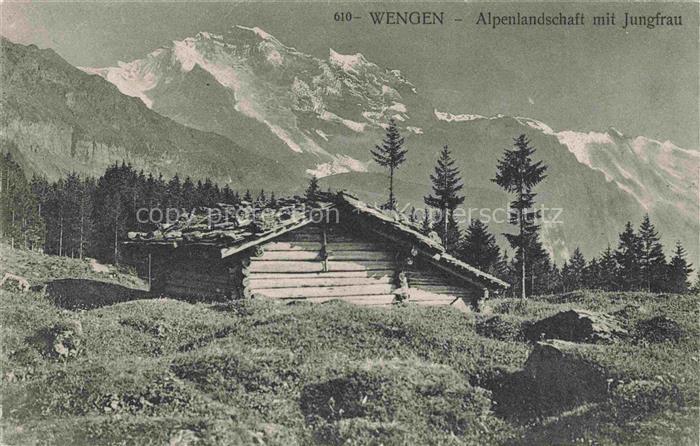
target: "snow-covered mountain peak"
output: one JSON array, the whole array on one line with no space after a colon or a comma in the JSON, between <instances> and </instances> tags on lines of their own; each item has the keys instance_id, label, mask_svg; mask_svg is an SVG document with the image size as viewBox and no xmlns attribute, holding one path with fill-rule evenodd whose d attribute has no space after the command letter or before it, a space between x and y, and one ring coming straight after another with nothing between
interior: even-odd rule
<instances>
[{"instance_id":1,"label":"snow-covered mountain peak","mask_svg":"<svg viewBox=\"0 0 700 446\"><path fill-rule=\"evenodd\" d=\"M356 71L360 67L368 64L367 59L361 53L357 53L353 55L344 55L337 52L330 48L329 51L329 62L334 65L338 66L345 71Z\"/></svg>"}]
</instances>

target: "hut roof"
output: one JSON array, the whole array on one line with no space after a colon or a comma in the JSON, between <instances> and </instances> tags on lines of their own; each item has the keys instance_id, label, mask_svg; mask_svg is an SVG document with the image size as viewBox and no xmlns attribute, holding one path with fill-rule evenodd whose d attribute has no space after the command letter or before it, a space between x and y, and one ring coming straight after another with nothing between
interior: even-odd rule
<instances>
[{"instance_id":1,"label":"hut roof","mask_svg":"<svg viewBox=\"0 0 700 446\"><path fill-rule=\"evenodd\" d=\"M507 288L509 284L454 257L446 252L439 239L422 234L417 226L409 222L405 215L398 212L381 210L362 201L345 191L336 193L321 193L319 201L309 202L301 197L279 199L274 206L258 207L251 203L243 202L237 206L220 203L211 208L202 207L179 216L175 221L160 225L157 230L150 232L128 232L128 243L135 244L175 246L209 246L220 249L221 257L227 257L318 220L318 214L315 219L312 213L328 211L333 208L379 235L415 250L437 267L469 281L493 288Z\"/></svg>"}]
</instances>

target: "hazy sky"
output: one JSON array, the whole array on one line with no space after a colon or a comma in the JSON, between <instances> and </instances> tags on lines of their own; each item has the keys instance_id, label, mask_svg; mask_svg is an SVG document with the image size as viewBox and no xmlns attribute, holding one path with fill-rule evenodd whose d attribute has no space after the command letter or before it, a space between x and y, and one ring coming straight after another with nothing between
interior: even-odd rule
<instances>
[{"instance_id":1,"label":"hazy sky","mask_svg":"<svg viewBox=\"0 0 700 446\"><path fill-rule=\"evenodd\" d=\"M190 36L201 30L218 33L235 24L261 27L287 45L320 57L327 57L329 46L342 53L362 52L370 61L399 70L422 91L427 92L439 107L454 113L505 114L536 118L559 130L605 131L610 125L629 135L643 135L675 143L688 149L699 149L698 61L698 4L562 4L424 3L378 4L304 3L300 4L164 3L34 3L18 4L0 3L2 18L0 32L13 41L51 47L72 64L83 66L104 66L138 58L169 41ZM495 29L475 24L479 13L509 14L517 13L584 13L590 24L577 28L502 27ZM371 26L368 11L415 10L445 11L445 26ZM624 11L634 15L651 14L682 15L682 26L674 27L621 29ZM593 15L615 11L619 26L593 27L590 23ZM349 23L334 23L333 12L348 11L363 18Z\"/></svg>"}]
</instances>

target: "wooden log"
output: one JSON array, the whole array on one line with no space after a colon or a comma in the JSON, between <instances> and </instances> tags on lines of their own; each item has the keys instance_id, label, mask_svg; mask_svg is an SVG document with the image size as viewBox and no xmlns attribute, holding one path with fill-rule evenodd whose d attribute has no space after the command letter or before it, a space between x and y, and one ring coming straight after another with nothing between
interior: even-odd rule
<instances>
[{"instance_id":1,"label":"wooden log","mask_svg":"<svg viewBox=\"0 0 700 446\"><path fill-rule=\"evenodd\" d=\"M248 274L258 272L268 273L273 272L283 273L288 272L323 272L323 263L311 261L262 261L251 259L250 265L244 268L244 274ZM336 261L328 262L328 271L354 271L377 270L392 270L395 266L394 262L378 261L359 261Z\"/></svg>"},{"instance_id":2,"label":"wooden log","mask_svg":"<svg viewBox=\"0 0 700 446\"><path fill-rule=\"evenodd\" d=\"M414 285L410 288L420 290L437 294L456 294L460 295L465 294L469 294L464 290L459 288L443 286L416 286Z\"/></svg>"},{"instance_id":3,"label":"wooden log","mask_svg":"<svg viewBox=\"0 0 700 446\"><path fill-rule=\"evenodd\" d=\"M300 278L304 279L325 278L382 278L386 277L393 278L393 271L384 269L381 270L348 271L328 272L291 273L271 272L252 272L246 277L250 280L265 279L295 279Z\"/></svg>"},{"instance_id":4,"label":"wooden log","mask_svg":"<svg viewBox=\"0 0 700 446\"><path fill-rule=\"evenodd\" d=\"M296 242L274 241L264 245L265 252L276 251L320 251L321 247L321 242Z\"/></svg>"},{"instance_id":5,"label":"wooden log","mask_svg":"<svg viewBox=\"0 0 700 446\"><path fill-rule=\"evenodd\" d=\"M256 261L251 259L250 265L243 269L245 275L258 272L275 272L279 273L290 272L321 272L323 268L322 262L302 261Z\"/></svg>"},{"instance_id":6,"label":"wooden log","mask_svg":"<svg viewBox=\"0 0 700 446\"><path fill-rule=\"evenodd\" d=\"M352 251L334 251L330 250L329 259L330 261L339 260L362 260L385 261L393 261L395 257L394 253L383 251L372 250Z\"/></svg>"},{"instance_id":7,"label":"wooden log","mask_svg":"<svg viewBox=\"0 0 700 446\"><path fill-rule=\"evenodd\" d=\"M329 277L319 276L303 278L292 278L280 277L256 279L254 274L243 279L243 285L247 287L258 289L270 288L315 287L343 286L350 285L364 285L391 284L393 281L389 275L374 278L370 277Z\"/></svg>"},{"instance_id":8,"label":"wooden log","mask_svg":"<svg viewBox=\"0 0 700 446\"><path fill-rule=\"evenodd\" d=\"M365 295L389 295L394 289L393 284L379 284L377 285L369 285L326 287L314 287L302 288L298 287L288 288L251 289L251 295L279 299L319 297L335 297Z\"/></svg>"},{"instance_id":9,"label":"wooden log","mask_svg":"<svg viewBox=\"0 0 700 446\"><path fill-rule=\"evenodd\" d=\"M374 270L394 270L396 267L395 262L391 261L373 261L358 260L354 261L330 261L328 271L351 271Z\"/></svg>"},{"instance_id":10,"label":"wooden log","mask_svg":"<svg viewBox=\"0 0 700 446\"><path fill-rule=\"evenodd\" d=\"M334 242L328 241L327 248L329 252L348 251L385 251L392 252L393 248L390 244L369 242ZM321 241L300 241L296 242L290 241L282 241L276 240L263 245L265 251L320 251L322 246Z\"/></svg>"},{"instance_id":11,"label":"wooden log","mask_svg":"<svg viewBox=\"0 0 700 446\"><path fill-rule=\"evenodd\" d=\"M308 260L320 260L320 251L307 251L297 250L295 251L265 251L262 256L251 257L251 260L268 261L294 261L301 260L301 261Z\"/></svg>"}]
</instances>

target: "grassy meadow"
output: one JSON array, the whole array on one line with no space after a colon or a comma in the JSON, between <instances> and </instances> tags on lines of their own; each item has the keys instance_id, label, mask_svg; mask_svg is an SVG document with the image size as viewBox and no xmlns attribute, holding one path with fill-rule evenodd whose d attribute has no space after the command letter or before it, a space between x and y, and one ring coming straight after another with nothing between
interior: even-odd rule
<instances>
[{"instance_id":1,"label":"grassy meadow","mask_svg":"<svg viewBox=\"0 0 700 446\"><path fill-rule=\"evenodd\" d=\"M261 300L208 304L149 297L144 283L132 275L112 268L97 273L88 261L45 256L0 246L0 273L11 272L26 277L34 289L24 293L8 288L0 290L2 427L2 445L309 445L313 444L384 445L473 445L592 444L693 445L698 443L698 333L698 295L579 292L526 300L497 298L484 302L482 314L464 313L452 308L422 308L409 305L387 309L359 307L339 302L288 305ZM569 353L595 369L606 381L605 393L567 405L560 385L520 377L534 346L523 339L524 329L535 321L572 307L615 314L630 334L626 340L610 344L576 344ZM671 340L656 339L647 322L658 315L674 321L680 330Z\"/></svg>"}]
</instances>

